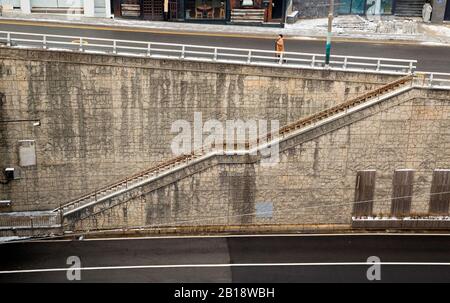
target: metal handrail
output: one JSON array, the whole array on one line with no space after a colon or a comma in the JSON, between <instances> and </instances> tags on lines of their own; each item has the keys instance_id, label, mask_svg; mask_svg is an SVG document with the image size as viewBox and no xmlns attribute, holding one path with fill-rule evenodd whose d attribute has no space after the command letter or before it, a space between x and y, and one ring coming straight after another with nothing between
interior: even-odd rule
<instances>
[{"instance_id":1,"label":"metal handrail","mask_svg":"<svg viewBox=\"0 0 450 303\"><path fill-rule=\"evenodd\" d=\"M251 49L182 44L126 40L76 36L0 31L0 41L5 41L8 46L35 47L51 50L53 48L85 52L91 51L122 55L177 59L182 60L198 60L208 62L218 62L254 65L279 66L285 67L322 69L327 68L334 70L348 70L366 72L402 74L411 74L416 67L417 60L333 55L331 57L330 66L325 66L324 54L292 52L282 52L282 58L277 58L278 52L271 50ZM234 58L233 61L226 58Z\"/></svg>"}]
</instances>

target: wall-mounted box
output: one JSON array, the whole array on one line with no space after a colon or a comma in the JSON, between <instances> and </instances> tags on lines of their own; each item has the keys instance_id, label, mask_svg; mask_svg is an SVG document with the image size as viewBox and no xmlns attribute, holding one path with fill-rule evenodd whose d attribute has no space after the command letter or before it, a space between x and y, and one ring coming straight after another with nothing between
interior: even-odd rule
<instances>
[{"instance_id":1,"label":"wall-mounted box","mask_svg":"<svg viewBox=\"0 0 450 303\"><path fill-rule=\"evenodd\" d=\"M11 167L7 168L5 168L4 173L6 180L15 180L20 179L20 171L18 169Z\"/></svg>"},{"instance_id":2,"label":"wall-mounted box","mask_svg":"<svg viewBox=\"0 0 450 303\"><path fill-rule=\"evenodd\" d=\"M6 207L10 207L11 205L11 200L0 200L0 208Z\"/></svg>"},{"instance_id":3,"label":"wall-mounted box","mask_svg":"<svg viewBox=\"0 0 450 303\"><path fill-rule=\"evenodd\" d=\"M32 166L36 165L36 154L35 141L33 140L20 140L19 143L19 157L20 165L21 167Z\"/></svg>"}]
</instances>

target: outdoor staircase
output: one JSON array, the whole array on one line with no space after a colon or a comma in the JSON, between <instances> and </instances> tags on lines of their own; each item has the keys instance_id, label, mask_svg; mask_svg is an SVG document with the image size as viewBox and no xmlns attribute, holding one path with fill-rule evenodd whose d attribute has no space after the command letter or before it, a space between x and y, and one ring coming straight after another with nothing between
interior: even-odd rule
<instances>
[{"instance_id":1,"label":"outdoor staircase","mask_svg":"<svg viewBox=\"0 0 450 303\"><path fill-rule=\"evenodd\" d=\"M422 10L424 3L425 5L426 0L397 0L396 2L395 11L395 15L405 17L421 17L422 15Z\"/></svg>"},{"instance_id":2,"label":"outdoor staircase","mask_svg":"<svg viewBox=\"0 0 450 303\"><path fill-rule=\"evenodd\" d=\"M63 217L76 213L88 207L109 199L143 185L154 181L180 169L207 159L210 157L217 155L217 149L213 146L205 146L200 150L194 151L192 154L179 156L161 163L151 168L81 197L63 205L53 211L61 214ZM270 133L260 138L252 145L247 141L245 145L246 153L249 153L250 146L256 146L256 150L261 150L265 146L274 142L273 140L286 140L304 128L314 126L328 118L335 115L346 114L349 110L365 103L369 103L376 98L403 88L412 83L414 76L409 75L370 91L348 101L306 117L280 128L275 137ZM232 154L236 151L228 149ZM411 84L407 88L412 87ZM235 145L234 149L238 148Z\"/></svg>"},{"instance_id":3,"label":"outdoor staircase","mask_svg":"<svg viewBox=\"0 0 450 303\"><path fill-rule=\"evenodd\" d=\"M265 10L263 9L234 9L232 10L231 11L231 23L236 24L262 24L264 21L265 14Z\"/></svg>"}]
</instances>

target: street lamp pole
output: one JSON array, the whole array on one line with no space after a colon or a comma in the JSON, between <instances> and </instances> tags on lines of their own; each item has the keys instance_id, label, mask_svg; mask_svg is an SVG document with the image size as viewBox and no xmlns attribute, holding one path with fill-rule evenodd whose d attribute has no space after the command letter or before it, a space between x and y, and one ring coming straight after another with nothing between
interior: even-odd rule
<instances>
[{"instance_id":1,"label":"street lamp pole","mask_svg":"<svg viewBox=\"0 0 450 303\"><path fill-rule=\"evenodd\" d=\"M329 10L328 19L328 28L326 44L326 52L325 65L328 66L329 66L330 60L331 46L332 28L333 17L334 11L334 0L330 0Z\"/></svg>"}]
</instances>

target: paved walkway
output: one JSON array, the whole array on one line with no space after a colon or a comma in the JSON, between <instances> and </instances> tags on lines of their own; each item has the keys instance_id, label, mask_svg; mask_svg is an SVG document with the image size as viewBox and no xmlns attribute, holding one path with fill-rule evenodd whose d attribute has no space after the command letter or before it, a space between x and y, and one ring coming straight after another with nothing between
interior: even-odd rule
<instances>
[{"instance_id":1,"label":"paved walkway","mask_svg":"<svg viewBox=\"0 0 450 303\"><path fill-rule=\"evenodd\" d=\"M263 36L274 36L281 33L291 38L304 39L325 39L327 31L327 18L300 20L294 24L286 24L284 28L256 26L250 26L172 22L166 22L135 20L98 18L79 16L36 14L28 15L16 12L5 12L0 20L14 20L18 22L38 22L72 24L101 27L130 28L163 33L166 32L171 33L180 31L199 34L258 37ZM450 25L438 25L424 24L420 18L402 18L389 16L384 17L337 16L334 21L333 28L334 36L343 39L375 40L384 41L405 41L436 45L450 45Z\"/></svg>"}]
</instances>

